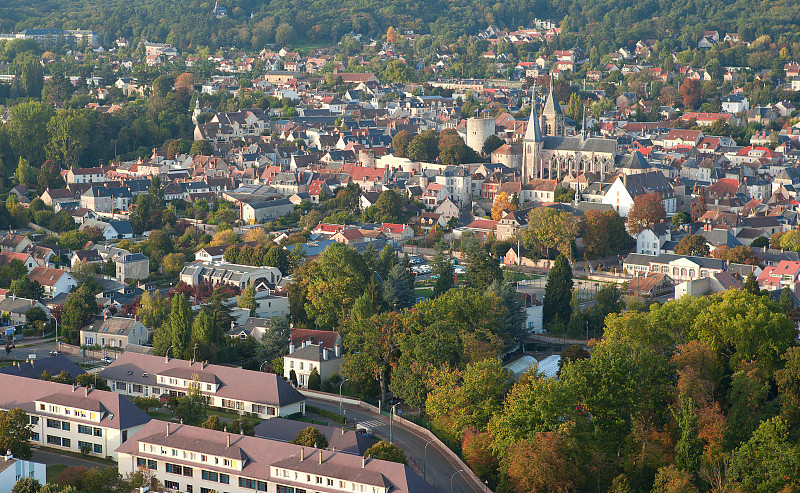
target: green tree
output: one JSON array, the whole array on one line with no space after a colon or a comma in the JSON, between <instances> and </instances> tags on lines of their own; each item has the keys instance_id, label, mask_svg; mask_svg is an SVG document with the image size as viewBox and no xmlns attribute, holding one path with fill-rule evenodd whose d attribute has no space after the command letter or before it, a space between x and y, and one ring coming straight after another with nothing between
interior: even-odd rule
<instances>
[{"instance_id":1,"label":"green tree","mask_svg":"<svg viewBox=\"0 0 800 493\"><path fill-rule=\"evenodd\" d=\"M508 373L497 359L492 358L470 364L463 370L452 370L448 368L435 369L428 382L429 392L426 403L426 411L431 418L433 424L443 431L448 438L460 440L467 428L472 427L476 430L484 430L492 416L500 410L500 400L507 388Z\"/></svg>"},{"instance_id":2,"label":"green tree","mask_svg":"<svg viewBox=\"0 0 800 493\"><path fill-rule=\"evenodd\" d=\"M386 402L386 386L387 372L398 345L399 336L403 329L402 322L399 314L392 312L375 315L367 319L356 321L349 321L344 342L349 354L345 355L342 374L355 382L369 383L371 379L379 382L382 402Z\"/></svg>"},{"instance_id":3,"label":"green tree","mask_svg":"<svg viewBox=\"0 0 800 493\"><path fill-rule=\"evenodd\" d=\"M60 188L64 188L65 183L60 174L61 168L57 163L51 160L47 160L41 166L37 175L37 192L41 195L46 189L51 188L55 189Z\"/></svg>"},{"instance_id":4,"label":"green tree","mask_svg":"<svg viewBox=\"0 0 800 493\"><path fill-rule=\"evenodd\" d=\"M94 294L88 284L84 284L69 293L63 311L61 328L64 339L69 343L74 344L79 342L79 334L80 330L90 317L97 313L97 302Z\"/></svg>"},{"instance_id":5,"label":"green tree","mask_svg":"<svg viewBox=\"0 0 800 493\"><path fill-rule=\"evenodd\" d=\"M761 291L755 277L752 272L747 274L743 288L743 290L752 294L759 295Z\"/></svg>"},{"instance_id":6,"label":"green tree","mask_svg":"<svg viewBox=\"0 0 800 493\"><path fill-rule=\"evenodd\" d=\"M322 449L327 448L329 444L327 438L320 430L313 426L309 426L301 430L290 443L307 447L312 447Z\"/></svg>"},{"instance_id":7,"label":"green tree","mask_svg":"<svg viewBox=\"0 0 800 493\"><path fill-rule=\"evenodd\" d=\"M691 220L690 216L685 212L679 211L672 217L671 221L672 225L676 227L689 223Z\"/></svg>"},{"instance_id":8,"label":"green tree","mask_svg":"<svg viewBox=\"0 0 800 493\"><path fill-rule=\"evenodd\" d=\"M142 296L136 312L138 320L144 325L150 329L154 329L159 327L167 321L170 315L170 301L163 296L159 291L146 292Z\"/></svg>"},{"instance_id":9,"label":"green tree","mask_svg":"<svg viewBox=\"0 0 800 493\"><path fill-rule=\"evenodd\" d=\"M494 282L503 278L503 274L499 264L499 260L493 257L485 245L476 240L470 240L464 248L467 259L466 277L469 285L480 290L484 290Z\"/></svg>"},{"instance_id":10,"label":"green tree","mask_svg":"<svg viewBox=\"0 0 800 493\"><path fill-rule=\"evenodd\" d=\"M490 155L492 152L501 147L506 143L496 135L492 134L493 135L488 136L484 142L481 150L484 155Z\"/></svg>"},{"instance_id":11,"label":"green tree","mask_svg":"<svg viewBox=\"0 0 800 493\"><path fill-rule=\"evenodd\" d=\"M207 156L211 156L213 153L213 148L212 144L208 141L204 140L193 141L190 148L189 153L193 158L199 155Z\"/></svg>"},{"instance_id":12,"label":"green tree","mask_svg":"<svg viewBox=\"0 0 800 493\"><path fill-rule=\"evenodd\" d=\"M451 257L444 252L444 246L440 241L436 246L433 258L431 262L433 269L433 274L438 276L434 284L433 293L433 297L438 297L454 286L454 270Z\"/></svg>"},{"instance_id":13,"label":"green tree","mask_svg":"<svg viewBox=\"0 0 800 493\"><path fill-rule=\"evenodd\" d=\"M384 293L383 295L386 302L396 310L410 307L414 301L414 279L408 269L401 264L397 264L391 270L383 286Z\"/></svg>"},{"instance_id":14,"label":"green tree","mask_svg":"<svg viewBox=\"0 0 800 493\"><path fill-rule=\"evenodd\" d=\"M15 458L30 460L32 456L31 448L29 442L32 435L31 426L27 414L19 408L13 408L7 411L0 411L0 449L8 451L9 449Z\"/></svg>"},{"instance_id":15,"label":"green tree","mask_svg":"<svg viewBox=\"0 0 800 493\"><path fill-rule=\"evenodd\" d=\"M743 444L733 452L730 470L731 479L735 481L743 487L744 491L763 493L790 490L800 487L800 449L795 441L790 436L785 422L779 416L762 422L749 441Z\"/></svg>"},{"instance_id":16,"label":"green tree","mask_svg":"<svg viewBox=\"0 0 800 493\"><path fill-rule=\"evenodd\" d=\"M274 317L269 319L267 330L263 334L259 343L258 354L259 361L271 361L287 354L290 341L290 331L288 321L284 318Z\"/></svg>"},{"instance_id":17,"label":"green tree","mask_svg":"<svg viewBox=\"0 0 800 493\"><path fill-rule=\"evenodd\" d=\"M406 151L407 157L413 161L430 162L435 162L439 154L438 133L433 130L427 130L414 137L408 145Z\"/></svg>"},{"instance_id":18,"label":"green tree","mask_svg":"<svg viewBox=\"0 0 800 493\"><path fill-rule=\"evenodd\" d=\"M404 452L396 445L384 441L380 441L365 451L364 457L371 458L393 462L404 464L407 464L407 458Z\"/></svg>"},{"instance_id":19,"label":"green tree","mask_svg":"<svg viewBox=\"0 0 800 493\"><path fill-rule=\"evenodd\" d=\"M348 315L355 299L363 294L364 286L368 285L370 274L356 251L341 243L334 243L316 260L308 265L308 269L297 282L302 282L306 290L304 305L305 312L317 323L320 328L331 329L337 326L340 320Z\"/></svg>"},{"instance_id":20,"label":"green tree","mask_svg":"<svg viewBox=\"0 0 800 493\"><path fill-rule=\"evenodd\" d=\"M307 384L307 388L311 390L321 390L321 377L315 366L310 372Z\"/></svg>"},{"instance_id":21,"label":"green tree","mask_svg":"<svg viewBox=\"0 0 800 493\"><path fill-rule=\"evenodd\" d=\"M47 127L49 138L46 149L47 158L68 169L77 167L84 151L90 142L90 132L92 124L90 118L95 116L85 110L62 109L48 122Z\"/></svg>"},{"instance_id":22,"label":"green tree","mask_svg":"<svg viewBox=\"0 0 800 493\"><path fill-rule=\"evenodd\" d=\"M413 137L407 130L402 130L393 137L392 142L392 148L395 156L400 157L407 157L407 149L410 142L412 141Z\"/></svg>"},{"instance_id":23,"label":"green tree","mask_svg":"<svg viewBox=\"0 0 800 493\"><path fill-rule=\"evenodd\" d=\"M38 480L31 477L20 477L14 485L10 493L41 493L41 485Z\"/></svg>"},{"instance_id":24,"label":"green tree","mask_svg":"<svg viewBox=\"0 0 800 493\"><path fill-rule=\"evenodd\" d=\"M257 305L255 297L255 286L251 281L247 286L241 293L238 298L237 303L238 307L250 310L250 316L255 318Z\"/></svg>"},{"instance_id":25,"label":"green tree","mask_svg":"<svg viewBox=\"0 0 800 493\"><path fill-rule=\"evenodd\" d=\"M680 405L679 411L676 414L676 419L680 428L680 437L675 447L676 464L679 469L692 473L698 470L703 448L698 436L697 415L695 411L692 399L684 394L681 394L679 399Z\"/></svg>"},{"instance_id":26,"label":"green tree","mask_svg":"<svg viewBox=\"0 0 800 493\"><path fill-rule=\"evenodd\" d=\"M216 341L214 330L213 322L206 313L201 311L194 319L192 323L190 340L194 343L208 345ZM189 348L187 345L187 353Z\"/></svg>"},{"instance_id":27,"label":"green tree","mask_svg":"<svg viewBox=\"0 0 800 493\"><path fill-rule=\"evenodd\" d=\"M545 287L545 296L543 302L543 323L545 327L557 320L565 324L569 322L570 316L570 302L572 295L573 284L572 277L572 272L567 258L562 254L557 257L549 273Z\"/></svg>"},{"instance_id":28,"label":"green tree","mask_svg":"<svg viewBox=\"0 0 800 493\"><path fill-rule=\"evenodd\" d=\"M176 415L181 419L183 423L192 426L201 426L208 418L209 405L208 404L208 397L201 393L201 386L196 375L194 376L192 382L187 386L186 395L179 399L178 405L176 411Z\"/></svg>"},{"instance_id":29,"label":"green tree","mask_svg":"<svg viewBox=\"0 0 800 493\"><path fill-rule=\"evenodd\" d=\"M187 299L183 293L178 293L172 300L172 305L169 320L169 324L173 349L173 356L177 358L185 358L191 353L187 347L190 339L192 326L192 314Z\"/></svg>"},{"instance_id":30,"label":"green tree","mask_svg":"<svg viewBox=\"0 0 800 493\"><path fill-rule=\"evenodd\" d=\"M567 115L575 121L579 125L581 125L583 114L583 104L579 95L576 91L570 95L570 98L568 104Z\"/></svg>"},{"instance_id":31,"label":"green tree","mask_svg":"<svg viewBox=\"0 0 800 493\"><path fill-rule=\"evenodd\" d=\"M27 160L20 156L15 174L15 176L19 184L29 184L34 183L35 179L35 172Z\"/></svg>"},{"instance_id":32,"label":"green tree","mask_svg":"<svg viewBox=\"0 0 800 493\"><path fill-rule=\"evenodd\" d=\"M674 253L678 255L701 256L709 256L709 247L706 242L705 238L701 235L687 235L682 238L674 249Z\"/></svg>"},{"instance_id":33,"label":"green tree","mask_svg":"<svg viewBox=\"0 0 800 493\"><path fill-rule=\"evenodd\" d=\"M211 414L206 421L202 423L201 427L207 429L221 431L224 429L224 425L217 414Z\"/></svg>"},{"instance_id":34,"label":"green tree","mask_svg":"<svg viewBox=\"0 0 800 493\"><path fill-rule=\"evenodd\" d=\"M284 46L291 45L296 37L296 32L293 26L286 22L282 22L284 23L279 24L275 32L275 42L279 45Z\"/></svg>"},{"instance_id":35,"label":"green tree","mask_svg":"<svg viewBox=\"0 0 800 493\"><path fill-rule=\"evenodd\" d=\"M21 87L29 97L37 99L41 97L44 86L44 75L42 63L40 61L31 59L24 63L22 67L21 80Z\"/></svg>"},{"instance_id":36,"label":"green tree","mask_svg":"<svg viewBox=\"0 0 800 493\"><path fill-rule=\"evenodd\" d=\"M17 104L9 109L9 120L8 124L11 140L14 144L16 155L22 157L31 162L38 163L45 162L45 150L49 135L47 128L48 122L55 113L52 105L45 102L30 101Z\"/></svg>"},{"instance_id":37,"label":"green tree","mask_svg":"<svg viewBox=\"0 0 800 493\"><path fill-rule=\"evenodd\" d=\"M555 249L572 259L572 245L577 234L577 224L572 214L547 207L540 207L531 210L528 215L528 228L522 232L522 239L527 249L549 258L551 249Z\"/></svg>"}]
</instances>

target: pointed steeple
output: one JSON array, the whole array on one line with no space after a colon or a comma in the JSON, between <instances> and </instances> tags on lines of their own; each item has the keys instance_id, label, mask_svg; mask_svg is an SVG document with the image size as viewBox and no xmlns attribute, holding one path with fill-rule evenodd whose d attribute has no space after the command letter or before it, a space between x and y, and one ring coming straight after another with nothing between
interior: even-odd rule
<instances>
[{"instance_id":1,"label":"pointed steeple","mask_svg":"<svg viewBox=\"0 0 800 493\"><path fill-rule=\"evenodd\" d=\"M531 100L531 111L524 139L525 142L542 142L543 140L538 116L536 110L536 87L534 84Z\"/></svg>"},{"instance_id":2,"label":"pointed steeple","mask_svg":"<svg viewBox=\"0 0 800 493\"><path fill-rule=\"evenodd\" d=\"M557 100L555 100L553 88L553 79L551 75L550 82L550 90L546 100L543 112L544 115L561 115L562 113L560 105Z\"/></svg>"}]
</instances>

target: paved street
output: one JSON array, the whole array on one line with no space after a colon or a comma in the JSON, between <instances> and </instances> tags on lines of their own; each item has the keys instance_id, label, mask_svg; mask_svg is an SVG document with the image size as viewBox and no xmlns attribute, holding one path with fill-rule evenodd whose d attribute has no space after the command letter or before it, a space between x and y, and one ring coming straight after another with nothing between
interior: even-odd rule
<instances>
[{"instance_id":1,"label":"paved street","mask_svg":"<svg viewBox=\"0 0 800 493\"><path fill-rule=\"evenodd\" d=\"M36 462L43 463L48 466L59 465L66 465L71 467L76 466L83 466L88 468L101 467L108 467L106 466L92 461L70 456L56 454L48 451L44 451L34 448L32 452L33 453L32 460Z\"/></svg>"},{"instance_id":2,"label":"paved street","mask_svg":"<svg viewBox=\"0 0 800 493\"><path fill-rule=\"evenodd\" d=\"M452 476L461 466L446 455L432 442L427 448L427 458L425 466L427 479L435 486L440 493L450 493L450 481ZM429 439L417 432L397 425L396 420L393 432L394 442L404 450L418 468L422 472L425 454L425 446ZM344 405L349 423L353 422L371 427L374 433L379 435L388 441L389 433L389 417L372 413L355 406ZM453 479L453 492L464 493L479 493L489 489L482 489L468 481L459 473ZM325 401L310 399L314 406L338 412L338 405Z\"/></svg>"}]
</instances>

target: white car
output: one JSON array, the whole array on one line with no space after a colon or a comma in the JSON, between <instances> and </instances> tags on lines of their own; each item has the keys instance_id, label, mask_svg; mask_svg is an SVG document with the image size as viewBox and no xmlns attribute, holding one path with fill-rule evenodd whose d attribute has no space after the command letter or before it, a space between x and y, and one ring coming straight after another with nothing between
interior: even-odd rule
<instances>
[{"instance_id":1,"label":"white car","mask_svg":"<svg viewBox=\"0 0 800 493\"><path fill-rule=\"evenodd\" d=\"M463 267L459 266L455 266L453 270L455 274L465 274L466 272L466 271Z\"/></svg>"}]
</instances>

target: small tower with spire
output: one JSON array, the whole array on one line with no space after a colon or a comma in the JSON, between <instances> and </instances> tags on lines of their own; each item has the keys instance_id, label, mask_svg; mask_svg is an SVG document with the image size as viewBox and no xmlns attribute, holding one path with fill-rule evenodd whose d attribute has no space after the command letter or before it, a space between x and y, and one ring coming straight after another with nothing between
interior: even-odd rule
<instances>
[{"instance_id":1,"label":"small tower with spire","mask_svg":"<svg viewBox=\"0 0 800 493\"><path fill-rule=\"evenodd\" d=\"M550 136L565 137L565 129L564 116L561 110L560 104L554 95L553 86L553 79L551 75L550 82L550 90L545 102L541 119L541 126L545 135Z\"/></svg>"},{"instance_id":2,"label":"small tower with spire","mask_svg":"<svg viewBox=\"0 0 800 493\"><path fill-rule=\"evenodd\" d=\"M540 173L542 157L543 138L536 109L536 86L534 85L531 100L531 110L528 123L523 141L523 153L522 180L523 184L528 183L531 179L538 178Z\"/></svg>"},{"instance_id":3,"label":"small tower with spire","mask_svg":"<svg viewBox=\"0 0 800 493\"><path fill-rule=\"evenodd\" d=\"M199 99L199 96L196 100L196 105L192 113L192 122L196 125L198 122L197 117L200 115L201 111Z\"/></svg>"}]
</instances>

